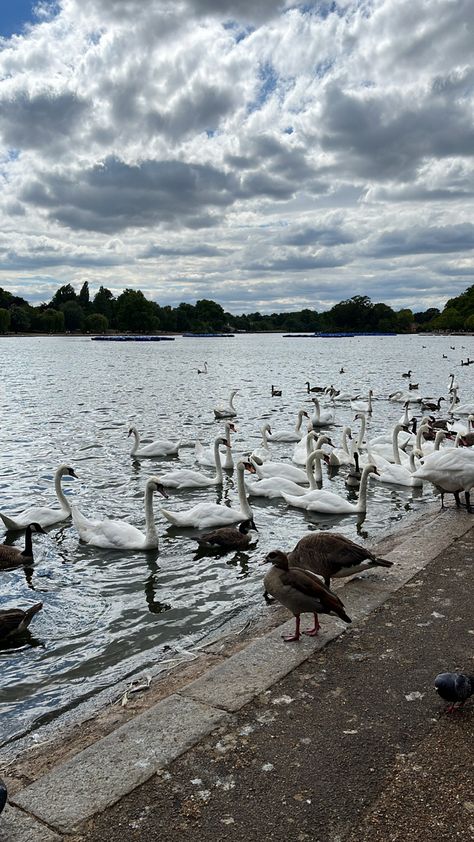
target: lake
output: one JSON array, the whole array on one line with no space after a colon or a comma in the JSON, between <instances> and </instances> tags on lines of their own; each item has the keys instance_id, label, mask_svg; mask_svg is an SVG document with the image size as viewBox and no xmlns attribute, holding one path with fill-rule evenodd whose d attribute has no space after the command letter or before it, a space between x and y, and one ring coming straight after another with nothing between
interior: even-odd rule
<instances>
[{"instance_id":1,"label":"lake","mask_svg":"<svg viewBox=\"0 0 474 842\"><path fill-rule=\"evenodd\" d=\"M305 383L359 390L364 397L371 386L376 397L368 431L370 437L391 427L403 413L401 404L387 401L388 393L408 387L401 373L411 368L421 396L446 397L450 372L457 375L462 403L473 396L474 367L460 367L460 360L473 355L472 337L437 337L417 335L344 338L285 338L279 335L240 335L226 339L176 337L175 342L133 343L93 342L87 337L0 338L2 445L0 455L0 509L12 514L39 502L50 504L54 501L54 472L61 462L73 466L79 478L63 480L65 491L87 516L123 518L144 528L143 494L146 477L183 464L213 474L212 468L198 468L192 447L183 447L178 458L133 461L128 428L135 424L145 442L159 437L208 444L224 429L224 422L214 420L213 406L228 402L230 390L238 387L235 453L248 451L259 444L261 427L268 421L274 429L294 427L298 408L310 408ZM12 638L0 646L1 682L0 693L1 745L129 675L166 657L175 645L191 649L230 622L261 609L263 572L258 563L270 549L290 549L308 529L334 529L356 540L374 542L388 528L401 522L408 512L421 512L435 494L428 483L420 490L370 483L366 519L323 517L287 507L285 503L251 498L260 541L254 551L196 558L195 531L175 529L159 514L160 497L154 501L161 547L148 553L101 550L82 545L70 520L34 537L35 565L30 577L21 569L1 572L0 607L25 607L41 599L45 608L32 620L30 640ZM169 492L166 509L183 509L204 500L237 502L234 475L226 473L223 488ZM328 480L324 467L324 486L346 496L343 471ZM357 426L348 403L336 408L336 423ZM293 444L271 444L275 459L291 459ZM341 426L331 428L332 440L340 446ZM271 397L271 384L282 391L282 397ZM196 373L208 361L208 375Z\"/></svg>"}]
</instances>

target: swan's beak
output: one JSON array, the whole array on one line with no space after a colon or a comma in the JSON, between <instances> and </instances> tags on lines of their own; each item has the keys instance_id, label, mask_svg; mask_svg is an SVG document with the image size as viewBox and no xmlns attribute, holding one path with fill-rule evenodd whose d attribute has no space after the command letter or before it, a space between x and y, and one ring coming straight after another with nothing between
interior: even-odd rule
<instances>
[{"instance_id":1,"label":"swan's beak","mask_svg":"<svg viewBox=\"0 0 474 842\"><path fill-rule=\"evenodd\" d=\"M77 479L78 477L73 468L70 468L68 471L69 476L71 476Z\"/></svg>"},{"instance_id":2,"label":"swan's beak","mask_svg":"<svg viewBox=\"0 0 474 842\"><path fill-rule=\"evenodd\" d=\"M161 484L157 484L157 488L156 489L164 498L168 499L169 497L169 495L165 487Z\"/></svg>"}]
</instances>

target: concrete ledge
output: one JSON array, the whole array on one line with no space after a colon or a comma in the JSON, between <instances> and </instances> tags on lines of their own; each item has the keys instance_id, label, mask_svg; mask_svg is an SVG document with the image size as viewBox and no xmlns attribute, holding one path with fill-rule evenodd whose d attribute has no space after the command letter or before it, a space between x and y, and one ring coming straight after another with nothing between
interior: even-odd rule
<instances>
[{"instance_id":1,"label":"concrete ledge","mask_svg":"<svg viewBox=\"0 0 474 842\"><path fill-rule=\"evenodd\" d=\"M0 818L0 838L1 842L61 842L61 837L44 825L37 822L34 818L15 808L7 805Z\"/></svg>"},{"instance_id":2,"label":"concrete ledge","mask_svg":"<svg viewBox=\"0 0 474 842\"><path fill-rule=\"evenodd\" d=\"M222 711L204 706L192 700L172 695L45 775L13 797L12 802L38 817L52 827L64 832L72 832L80 822L103 810L131 791L196 743L199 739L212 731L227 715ZM10 842L16 837L7 837Z\"/></svg>"}]
</instances>

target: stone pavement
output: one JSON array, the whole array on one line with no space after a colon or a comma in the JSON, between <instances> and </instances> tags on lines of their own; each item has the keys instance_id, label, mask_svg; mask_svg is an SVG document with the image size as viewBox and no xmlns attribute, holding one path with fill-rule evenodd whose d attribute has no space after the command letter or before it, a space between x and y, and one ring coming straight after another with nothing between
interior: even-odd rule
<instances>
[{"instance_id":1,"label":"stone pavement","mask_svg":"<svg viewBox=\"0 0 474 842\"><path fill-rule=\"evenodd\" d=\"M429 518L385 556L396 562L391 571L379 570L345 583L340 592L354 623L346 630L340 622L324 616L322 635L293 644L281 642L282 626L252 641L245 649L220 662L201 676L15 794L0 821L0 842L13 842L62 839L120 842L140 840L270 840L290 842L374 842L378 840L473 840L474 831L473 699L461 713L448 716L432 685L437 672L459 668L474 674L474 615L473 609L474 533L472 516L450 510Z\"/></svg>"}]
</instances>

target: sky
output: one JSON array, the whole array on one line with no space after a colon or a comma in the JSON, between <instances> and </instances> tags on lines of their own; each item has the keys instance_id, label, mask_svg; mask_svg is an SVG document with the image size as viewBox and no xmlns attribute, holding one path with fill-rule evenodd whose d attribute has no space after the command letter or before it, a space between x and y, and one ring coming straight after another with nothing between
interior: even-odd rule
<instances>
[{"instance_id":1,"label":"sky","mask_svg":"<svg viewBox=\"0 0 474 842\"><path fill-rule=\"evenodd\" d=\"M125 288L138 289L163 306L211 298L233 313L313 309L321 311L350 296L362 294L398 309L438 307L474 283L474 98L473 83L474 5L471 0L349 0L296 3L289 0L147 0L1 0L0 23L0 286L34 304L49 300L60 285L71 283L77 292L87 280L92 296L102 284L117 295Z\"/></svg>"}]
</instances>

